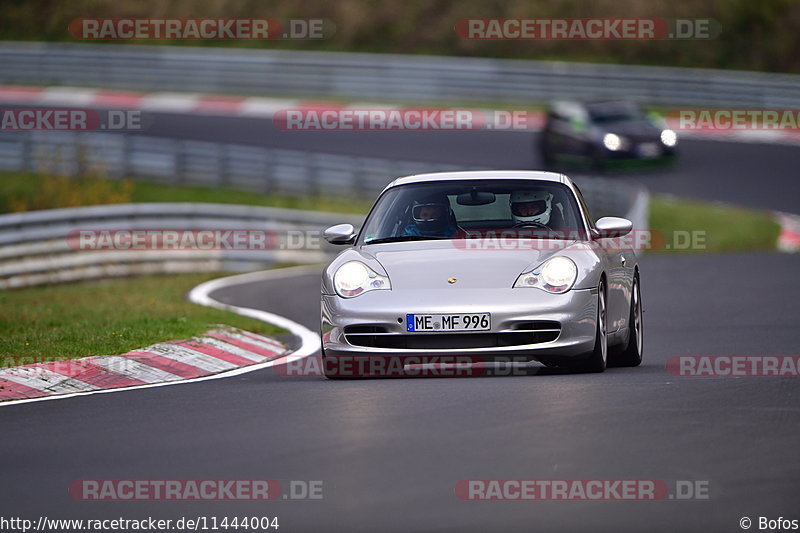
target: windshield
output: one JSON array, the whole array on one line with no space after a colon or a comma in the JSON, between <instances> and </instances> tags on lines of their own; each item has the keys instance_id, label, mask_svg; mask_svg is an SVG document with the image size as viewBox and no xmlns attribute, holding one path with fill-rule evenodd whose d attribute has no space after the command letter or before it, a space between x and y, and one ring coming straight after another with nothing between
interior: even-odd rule
<instances>
[{"instance_id":1,"label":"windshield","mask_svg":"<svg viewBox=\"0 0 800 533\"><path fill-rule=\"evenodd\" d=\"M470 180L466 181L444 181L403 185L391 189L381 196L369 216L359 237L362 244L438 239L458 239L494 236L501 230L504 238L517 236L521 238L533 236L551 239L582 239L585 234L583 223L575 198L569 188L560 183L529 180Z\"/></svg>"},{"instance_id":2,"label":"windshield","mask_svg":"<svg viewBox=\"0 0 800 533\"><path fill-rule=\"evenodd\" d=\"M606 124L610 123L643 120L644 116L640 108L634 104L621 103L612 105L608 104L592 106L587 107L592 121L598 124Z\"/></svg>"}]
</instances>

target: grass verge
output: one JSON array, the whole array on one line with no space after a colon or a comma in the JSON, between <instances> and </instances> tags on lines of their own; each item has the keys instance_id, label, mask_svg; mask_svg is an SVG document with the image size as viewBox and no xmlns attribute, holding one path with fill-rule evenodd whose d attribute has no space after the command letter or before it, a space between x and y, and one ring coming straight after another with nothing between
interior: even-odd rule
<instances>
[{"instance_id":1,"label":"grass verge","mask_svg":"<svg viewBox=\"0 0 800 533\"><path fill-rule=\"evenodd\" d=\"M776 249L780 226L768 213L721 204L710 203L653 195L650 202L650 229L661 232L664 237L665 247L654 252L723 252L746 251L772 251Z\"/></svg>"},{"instance_id":2,"label":"grass verge","mask_svg":"<svg viewBox=\"0 0 800 533\"><path fill-rule=\"evenodd\" d=\"M164 275L85 282L56 286L39 287L0 292L0 353L4 367L44 360L68 359L93 355L107 355L118 354L164 341L186 339L203 333L215 324L224 324L267 335L283 333L282 329L257 320L187 302L185 295L192 288L202 282L224 274L195 274Z\"/></svg>"},{"instance_id":3,"label":"grass verge","mask_svg":"<svg viewBox=\"0 0 800 533\"><path fill-rule=\"evenodd\" d=\"M171 185L135 180L119 181L90 176L77 179L33 173L0 172L0 213L31 210L115 203L144 202L203 202L252 205L346 213L367 213L372 203L372 199L365 200L315 196L301 197L259 193L228 188L215 188ZM53 191L68 191L73 194L54 194Z\"/></svg>"}]
</instances>

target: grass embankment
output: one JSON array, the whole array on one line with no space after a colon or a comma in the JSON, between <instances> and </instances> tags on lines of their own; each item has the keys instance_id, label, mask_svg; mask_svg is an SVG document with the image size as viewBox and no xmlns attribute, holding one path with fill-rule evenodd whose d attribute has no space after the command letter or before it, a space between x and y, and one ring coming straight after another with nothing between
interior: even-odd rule
<instances>
[{"instance_id":1,"label":"grass embankment","mask_svg":"<svg viewBox=\"0 0 800 533\"><path fill-rule=\"evenodd\" d=\"M92 205L137 202L204 202L251 205L348 213L366 213L373 201L327 197L297 197L272 194L263 194L233 189L166 185L143 181L126 180L122 181L105 179L94 176L72 178L36 173L0 172L0 213Z\"/></svg>"},{"instance_id":2,"label":"grass embankment","mask_svg":"<svg viewBox=\"0 0 800 533\"><path fill-rule=\"evenodd\" d=\"M283 333L282 329L257 320L194 304L186 300L185 295L192 287L223 274L200 274L160 275L121 279L83 282L65 285L29 288L11 291L0 291L0 358L3 367L52 359L66 359L85 356L118 354L164 341L186 339L203 333L216 324L224 324L268 335Z\"/></svg>"},{"instance_id":3,"label":"grass embankment","mask_svg":"<svg viewBox=\"0 0 800 533\"><path fill-rule=\"evenodd\" d=\"M718 252L775 250L780 231L780 227L770 215L763 212L726 205L686 200L661 196L652 196L650 204L650 228L661 233L668 248L652 251L663 252Z\"/></svg>"}]
</instances>

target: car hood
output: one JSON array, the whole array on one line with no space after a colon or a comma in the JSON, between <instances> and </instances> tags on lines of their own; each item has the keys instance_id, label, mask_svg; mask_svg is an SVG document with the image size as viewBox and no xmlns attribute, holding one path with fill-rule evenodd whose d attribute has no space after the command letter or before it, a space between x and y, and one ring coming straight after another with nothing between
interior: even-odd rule
<instances>
[{"instance_id":1,"label":"car hood","mask_svg":"<svg viewBox=\"0 0 800 533\"><path fill-rule=\"evenodd\" d=\"M636 120L634 121L625 121L606 124L599 124L598 128L605 132L612 133L637 140L659 140L660 136L661 130L648 121L642 120Z\"/></svg>"},{"instance_id":2,"label":"car hood","mask_svg":"<svg viewBox=\"0 0 800 533\"><path fill-rule=\"evenodd\" d=\"M486 240L479 246L476 242L464 240L448 240L444 241L427 241L370 245L362 247L361 253L372 257L382 265L390 279L393 289L429 289L444 288L452 285L448 280L455 277L455 284L462 288L510 288L521 273L531 269L568 246L575 241L543 241L552 244L538 249L528 246L524 249L498 249L498 243Z\"/></svg>"}]
</instances>

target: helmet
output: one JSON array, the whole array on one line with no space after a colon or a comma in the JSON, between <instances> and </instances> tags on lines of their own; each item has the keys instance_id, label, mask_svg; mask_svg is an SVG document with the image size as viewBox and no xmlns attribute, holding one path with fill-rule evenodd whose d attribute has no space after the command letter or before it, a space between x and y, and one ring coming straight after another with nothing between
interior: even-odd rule
<instances>
[{"instance_id":1,"label":"helmet","mask_svg":"<svg viewBox=\"0 0 800 533\"><path fill-rule=\"evenodd\" d=\"M516 224L520 224L531 223L545 225L549 223L552 210L552 204L553 194L546 191L526 190L528 191L516 191L511 194L510 201L510 205L512 216Z\"/></svg>"},{"instance_id":2,"label":"helmet","mask_svg":"<svg viewBox=\"0 0 800 533\"><path fill-rule=\"evenodd\" d=\"M451 224L452 210L448 199L445 194L434 194L423 198L415 200L412 207L412 217L417 228L424 234L433 234L444 231Z\"/></svg>"}]
</instances>

